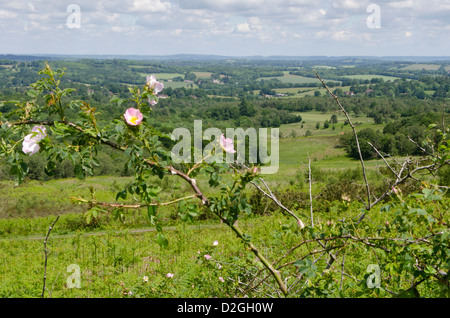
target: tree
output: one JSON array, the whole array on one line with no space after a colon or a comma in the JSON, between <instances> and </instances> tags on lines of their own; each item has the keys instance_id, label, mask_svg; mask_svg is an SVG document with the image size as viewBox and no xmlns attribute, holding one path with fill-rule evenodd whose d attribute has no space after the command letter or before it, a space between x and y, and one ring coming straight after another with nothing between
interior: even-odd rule
<instances>
[{"instance_id":1,"label":"tree","mask_svg":"<svg viewBox=\"0 0 450 318\"><path fill-rule=\"evenodd\" d=\"M253 117L256 113L256 111L254 107L243 97L240 102L239 107L239 112L241 116Z\"/></svg>"},{"instance_id":2,"label":"tree","mask_svg":"<svg viewBox=\"0 0 450 318\"><path fill-rule=\"evenodd\" d=\"M337 115L336 114L332 114L331 119L330 117L330 122L331 124L335 124L338 123Z\"/></svg>"},{"instance_id":3,"label":"tree","mask_svg":"<svg viewBox=\"0 0 450 318\"><path fill-rule=\"evenodd\" d=\"M380 145L381 133L370 128L366 128L361 130L358 134L359 143L362 157L366 160L376 158L377 153L369 143L370 142L375 148L380 149ZM359 153L356 141L357 140L350 135L345 135L341 138L341 142L345 147L347 152L352 158L359 159Z\"/></svg>"},{"instance_id":4,"label":"tree","mask_svg":"<svg viewBox=\"0 0 450 318\"><path fill-rule=\"evenodd\" d=\"M190 72L189 72L185 74L185 80L189 80L193 81L197 79L197 77L194 73Z\"/></svg>"}]
</instances>

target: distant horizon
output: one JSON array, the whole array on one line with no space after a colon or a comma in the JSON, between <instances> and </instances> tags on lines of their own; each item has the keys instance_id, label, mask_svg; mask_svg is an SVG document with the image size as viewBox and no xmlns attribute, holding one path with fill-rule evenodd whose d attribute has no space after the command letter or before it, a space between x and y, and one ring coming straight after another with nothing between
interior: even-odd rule
<instances>
[{"instance_id":1,"label":"distant horizon","mask_svg":"<svg viewBox=\"0 0 450 318\"><path fill-rule=\"evenodd\" d=\"M287 59L292 58L299 59L297 58L312 59L310 58L329 59L353 58L355 59L389 59L393 58L412 59L441 59L445 61L450 58L450 55L278 55L227 55L213 54L191 53L181 53L159 54L152 55L146 54L104 54L100 53L88 54L54 53L0 53L0 57L11 56L45 57L84 57L88 56L107 57L132 57L143 58L166 57L205 57L228 58L234 58L238 59L245 58L252 58L269 59L280 58Z\"/></svg>"}]
</instances>

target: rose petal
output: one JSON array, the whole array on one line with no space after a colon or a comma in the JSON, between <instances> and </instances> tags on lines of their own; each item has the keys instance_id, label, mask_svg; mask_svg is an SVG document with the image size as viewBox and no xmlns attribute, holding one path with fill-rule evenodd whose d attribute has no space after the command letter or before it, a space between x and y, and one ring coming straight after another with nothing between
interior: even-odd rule
<instances>
[{"instance_id":1,"label":"rose petal","mask_svg":"<svg viewBox=\"0 0 450 318\"><path fill-rule=\"evenodd\" d=\"M124 115L126 121L129 125L133 125L134 126L138 125L142 122L143 118L143 116L139 109L138 109L131 108L127 109Z\"/></svg>"},{"instance_id":2,"label":"rose petal","mask_svg":"<svg viewBox=\"0 0 450 318\"><path fill-rule=\"evenodd\" d=\"M223 149L228 153L236 153L235 149L234 151L234 147L233 140L230 138L225 138L224 134L222 134L219 142Z\"/></svg>"},{"instance_id":3,"label":"rose petal","mask_svg":"<svg viewBox=\"0 0 450 318\"><path fill-rule=\"evenodd\" d=\"M27 137L23 142L23 144L22 149L25 154L29 154L30 156L36 153L40 150L40 146L38 144L35 140L30 137L33 135L27 135L28 139Z\"/></svg>"}]
</instances>

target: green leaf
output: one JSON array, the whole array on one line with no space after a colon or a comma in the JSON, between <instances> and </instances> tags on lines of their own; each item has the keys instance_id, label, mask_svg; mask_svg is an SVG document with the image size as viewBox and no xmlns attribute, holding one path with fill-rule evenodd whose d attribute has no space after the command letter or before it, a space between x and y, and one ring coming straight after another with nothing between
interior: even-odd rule
<instances>
[{"instance_id":1,"label":"green leaf","mask_svg":"<svg viewBox=\"0 0 450 318\"><path fill-rule=\"evenodd\" d=\"M29 97L34 98L36 98L38 96L39 92L33 89L31 89L26 93Z\"/></svg>"},{"instance_id":2,"label":"green leaf","mask_svg":"<svg viewBox=\"0 0 450 318\"><path fill-rule=\"evenodd\" d=\"M167 237L166 239L162 233L158 233L157 236L157 244L160 245L161 248L167 248L168 244L168 242Z\"/></svg>"},{"instance_id":3,"label":"green leaf","mask_svg":"<svg viewBox=\"0 0 450 318\"><path fill-rule=\"evenodd\" d=\"M409 210L409 212L410 214L417 213L417 215L428 215L426 211L423 209L417 208L413 208Z\"/></svg>"},{"instance_id":4,"label":"green leaf","mask_svg":"<svg viewBox=\"0 0 450 318\"><path fill-rule=\"evenodd\" d=\"M10 172L14 177L15 179L15 186L16 186L20 185L23 181L24 177L24 174L20 166L16 164L11 167Z\"/></svg>"},{"instance_id":5,"label":"green leaf","mask_svg":"<svg viewBox=\"0 0 450 318\"><path fill-rule=\"evenodd\" d=\"M119 199L119 198L124 199L126 199L127 195L127 191L126 189L120 192L116 195L116 201L120 200Z\"/></svg>"},{"instance_id":6,"label":"green leaf","mask_svg":"<svg viewBox=\"0 0 450 318\"><path fill-rule=\"evenodd\" d=\"M298 267L298 270L300 274L305 274L308 278L316 276L316 274L317 266L313 264L311 260L309 259L305 259L303 260L297 260L293 265Z\"/></svg>"},{"instance_id":7,"label":"green leaf","mask_svg":"<svg viewBox=\"0 0 450 318\"><path fill-rule=\"evenodd\" d=\"M252 237L251 235L244 233L243 234L243 240L248 243L249 242L251 241Z\"/></svg>"},{"instance_id":8,"label":"green leaf","mask_svg":"<svg viewBox=\"0 0 450 318\"><path fill-rule=\"evenodd\" d=\"M156 217L157 207L158 206L152 205L150 206L148 206L147 212L148 218L150 222L151 222L155 221L153 219L155 215Z\"/></svg>"},{"instance_id":9,"label":"green leaf","mask_svg":"<svg viewBox=\"0 0 450 318\"><path fill-rule=\"evenodd\" d=\"M54 172L56 168L56 163L52 161L48 161L47 165L45 166L44 171L48 176L53 176L54 174Z\"/></svg>"},{"instance_id":10,"label":"green leaf","mask_svg":"<svg viewBox=\"0 0 450 318\"><path fill-rule=\"evenodd\" d=\"M86 223L89 224L90 224L92 215L91 213L87 213L86 216Z\"/></svg>"},{"instance_id":11,"label":"green leaf","mask_svg":"<svg viewBox=\"0 0 450 318\"><path fill-rule=\"evenodd\" d=\"M437 273L436 269L429 265L428 264L425 268L424 272L428 275L435 275Z\"/></svg>"},{"instance_id":12,"label":"green leaf","mask_svg":"<svg viewBox=\"0 0 450 318\"><path fill-rule=\"evenodd\" d=\"M76 177L80 180L83 180L85 177L85 172L82 165L80 164L76 164L74 168L74 172Z\"/></svg>"}]
</instances>

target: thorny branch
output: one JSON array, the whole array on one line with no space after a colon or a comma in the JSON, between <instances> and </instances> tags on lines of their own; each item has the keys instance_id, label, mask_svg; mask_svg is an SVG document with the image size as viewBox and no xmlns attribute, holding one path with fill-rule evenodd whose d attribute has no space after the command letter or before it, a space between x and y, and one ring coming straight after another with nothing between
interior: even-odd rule
<instances>
[{"instance_id":1,"label":"thorny branch","mask_svg":"<svg viewBox=\"0 0 450 318\"><path fill-rule=\"evenodd\" d=\"M334 99L346 117L355 137L356 143L362 168L363 176L367 193L367 204L365 204L367 210L370 210L371 206L371 197L369 185L367 178L365 166L359 143L359 140L357 134L356 129L351 120L349 115L345 109L340 102L337 96L331 92L331 91L322 79L318 74L318 73L314 71L314 74L315 72L317 78L321 81L323 85L328 92ZM364 218L364 214L363 214L360 219Z\"/></svg>"},{"instance_id":2,"label":"thorny branch","mask_svg":"<svg viewBox=\"0 0 450 318\"><path fill-rule=\"evenodd\" d=\"M41 298L45 297L44 296L45 291L46 287L46 279L47 263L48 253L47 246L47 242L51 231L54 227L59 218L59 216L57 216L57 217L51 226L50 226L45 239L44 242L44 259L45 257L44 266L44 271L43 284L43 288Z\"/></svg>"}]
</instances>

